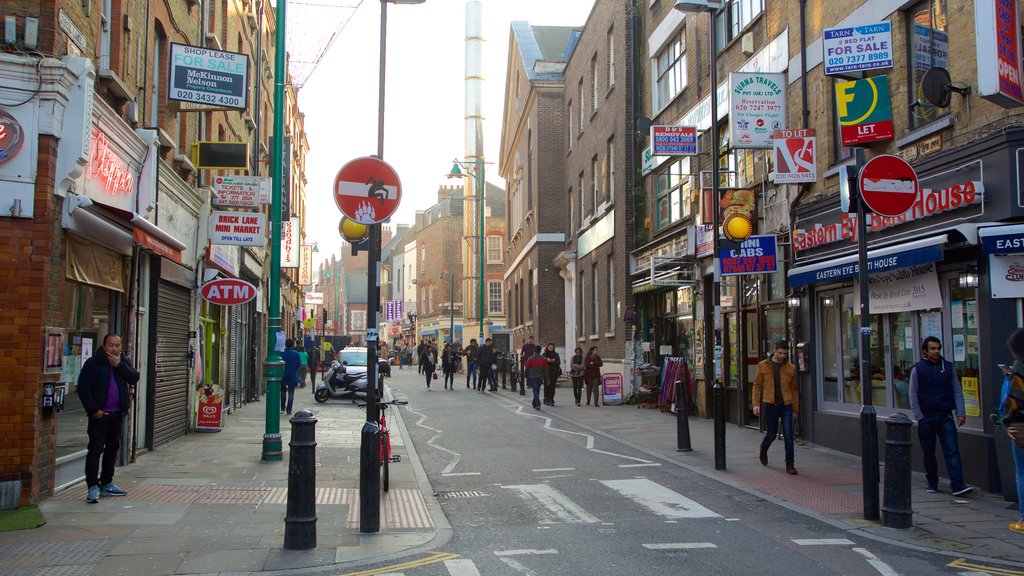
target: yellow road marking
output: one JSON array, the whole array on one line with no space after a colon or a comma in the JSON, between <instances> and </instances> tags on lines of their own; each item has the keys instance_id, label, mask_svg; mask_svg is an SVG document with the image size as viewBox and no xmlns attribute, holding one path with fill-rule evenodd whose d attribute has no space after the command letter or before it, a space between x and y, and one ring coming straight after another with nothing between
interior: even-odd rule
<instances>
[{"instance_id":1,"label":"yellow road marking","mask_svg":"<svg viewBox=\"0 0 1024 576\"><path fill-rule=\"evenodd\" d=\"M421 567L461 557L459 554L449 553L433 553L421 559L401 563L383 567L377 569L357 572L352 572L339 575L340 576L370 576Z\"/></svg>"},{"instance_id":2,"label":"yellow road marking","mask_svg":"<svg viewBox=\"0 0 1024 576\"><path fill-rule=\"evenodd\" d=\"M1024 571L1004 567L990 566L972 563L963 558L961 558L947 564L948 567L957 568L962 568L999 576L1024 576Z\"/></svg>"}]
</instances>

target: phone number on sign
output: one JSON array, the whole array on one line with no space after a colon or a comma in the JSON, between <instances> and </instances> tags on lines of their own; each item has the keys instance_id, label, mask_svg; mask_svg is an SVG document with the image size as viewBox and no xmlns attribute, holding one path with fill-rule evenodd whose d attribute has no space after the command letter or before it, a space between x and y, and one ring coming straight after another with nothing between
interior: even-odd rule
<instances>
[{"instance_id":1,"label":"phone number on sign","mask_svg":"<svg viewBox=\"0 0 1024 576\"><path fill-rule=\"evenodd\" d=\"M232 96L225 96L179 89L174 91L172 98L185 101L212 104L216 104L233 107L244 107L244 103L241 98Z\"/></svg>"}]
</instances>

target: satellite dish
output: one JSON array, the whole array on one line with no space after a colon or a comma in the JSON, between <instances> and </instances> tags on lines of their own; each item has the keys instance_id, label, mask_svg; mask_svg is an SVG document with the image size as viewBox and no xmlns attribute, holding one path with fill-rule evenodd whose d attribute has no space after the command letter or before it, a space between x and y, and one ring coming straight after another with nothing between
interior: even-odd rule
<instances>
[{"instance_id":1,"label":"satellite dish","mask_svg":"<svg viewBox=\"0 0 1024 576\"><path fill-rule=\"evenodd\" d=\"M969 86L965 88L956 87L952 85L950 75L947 69L940 67L933 67L926 72L921 81L921 91L924 98L932 105L939 108L945 108L949 106L951 101L951 94L954 92L966 96L972 92Z\"/></svg>"},{"instance_id":2,"label":"satellite dish","mask_svg":"<svg viewBox=\"0 0 1024 576\"><path fill-rule=\"evenodd\" d=\"M636 128L638 133L646 135L649 134L651 127L653 123L651 119L645 117L637 118L636 124Z\"/></svg>"}]
</instances>

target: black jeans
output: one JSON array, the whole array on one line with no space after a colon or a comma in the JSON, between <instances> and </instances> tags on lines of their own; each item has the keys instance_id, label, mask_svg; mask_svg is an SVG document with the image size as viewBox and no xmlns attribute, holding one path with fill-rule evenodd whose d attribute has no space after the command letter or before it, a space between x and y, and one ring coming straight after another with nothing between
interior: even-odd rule
<instances>
[{"instance_id":1,"label":"black jeans","mask_svg":"<svg viewBox=\"0 0 1024 576\"><path fill-rule=\"evenodd\" d=\"M123 417L120 412L107 413L103 418L88 418L87 432L89 440L85 468L86 481L88 486L106 485L111 482L113 478L116 458L119 450ZM102 469L99 467L102 454Z\"/></svg>"},{"instance_id":2,"label":"black jeans","mask_svg":"<svg viewBox=\"0 0 1024 576\"><path fill-rule=\"evenodd\" d=\"M479 378L475 387L476 390L483 390L487 389L490 385L491 375L491 365L481 365L479 369L480 371Z\"/></svg>"},{"instance_id":3,"label":"black jeans","mask_svg":"<svg viewBox=\"0 0 1024 576\"><path fill-rule=\"evenodd\" d=\"M582 392L584 383L584 380L582 376L573 376L572 379L573 388L573 392L576 404L579 405L581 401ZM588 401L589 403L589 396Z\"/></svg>"}]
</instances>

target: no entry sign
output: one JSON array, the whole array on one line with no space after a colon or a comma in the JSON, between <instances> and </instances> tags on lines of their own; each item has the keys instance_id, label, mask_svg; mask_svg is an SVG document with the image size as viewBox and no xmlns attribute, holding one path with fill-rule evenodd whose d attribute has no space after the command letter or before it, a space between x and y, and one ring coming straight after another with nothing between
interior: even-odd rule
<instances>
[{"instance_id":1,"label":"no entry sign","mask_svg":"<svg viewBox=\"0 0 1024 576\"><path fill-rule=\"evenodd\" d=\"M343 214L354 221L365 224L374 224L382 222L391 216L400 204L401 196L401 183L396 171L388 164L380 159L369 157L362 157L350 161L340 169L335 179L334 190L336 204Z\"/></svg>"},{"instance_id":2,"label":"no entry sign","mask_svg":"<svg viewBox=\"0 0 1024 576\"><path fill-rule=\"evenodd\" d=\"M858 183L862 198L868 208L880 215L894 217L902 215L910 209L918 197L919 182L916 172L906 161L896 155L884 154L872 158L861 168L858 178Z\"/></svg>"}]
</instances>

